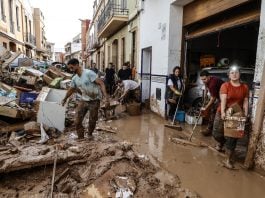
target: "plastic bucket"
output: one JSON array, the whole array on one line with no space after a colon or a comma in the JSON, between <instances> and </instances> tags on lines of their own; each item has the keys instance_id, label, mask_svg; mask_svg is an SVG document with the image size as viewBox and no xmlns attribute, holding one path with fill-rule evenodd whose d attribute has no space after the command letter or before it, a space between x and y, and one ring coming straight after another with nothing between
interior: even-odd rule
<instances>
[{"instance_id":1,"label":"plastic bucket","mask_svg":"<svg viewBox=\"0 0 265 198\"><path fill-rule=\"evenodd\" d=\"M185 112L183 111L177 111L175 119L175 121L184 122L185 120Z\"/></svg>"}]
</instances>

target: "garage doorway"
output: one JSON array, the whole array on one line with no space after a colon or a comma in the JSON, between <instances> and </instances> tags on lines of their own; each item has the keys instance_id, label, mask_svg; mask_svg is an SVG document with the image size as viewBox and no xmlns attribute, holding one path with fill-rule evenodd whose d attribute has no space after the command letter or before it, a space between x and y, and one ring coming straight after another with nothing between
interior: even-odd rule
<instances>
[{"instance_id":1,"label":"garage doorway","mask_svg":"<svg viewBox=\"0 0 265 198\"><path fill-rule=\"evenodd\" d=\"M205 67L219 67L219 68L232 65L236 65L245 68L251 68L254 70L255 66L257 45L259 29L259 22L253 22L244 25L224 30L192 39L187 39L187 70L189 82L196 82L197 74L198 71ZM204 62L205 57L208 58L209 62Z\"/></svg>"},{"instance_id":2,"label":"garage doorway","mask_svg":"<svg viewBox=\"0 0 265 198\"><path fill-rule=\"evenodd\" d=\"M254 77L257 47L259 30L259 22L250 22L250 23L227 29L217 32L186 40L187 42L187 65L188 83L185 95L185 103L193 104L193 107L196 108L196 101L201 101L197 99L202 96L203 90L198 88L203 84L200 80L199 73L203 68L208 68L210 73L211 75L219 77L228 82L227 71L228 67L234 65L238 66L242 68L241 79L243 82L248 84L250 90L249 101L249 112L251 116L253 97L254 85L253 81ZM241 152L242 150L242 161L245 154L249 139L249 133L243 138L239 139L237 149ZM216 71L212 75L210 71ZM208 58L208 62L204 61ZM245 130L250 132L250 129Z\"/></svg>"}]
</instances>

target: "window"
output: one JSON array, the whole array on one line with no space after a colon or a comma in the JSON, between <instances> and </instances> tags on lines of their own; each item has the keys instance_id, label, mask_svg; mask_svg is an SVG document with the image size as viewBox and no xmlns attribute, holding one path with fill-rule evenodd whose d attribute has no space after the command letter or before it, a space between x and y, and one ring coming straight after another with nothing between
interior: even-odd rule
<instances>
[{"instance_id":1,"label":"window","mask_svg":"<svg viewBox=\"0 0 265 198\"><path fill-rule=\"evenodd\" d=\"M3 42L3 47L7 49L7 43L5 42Z\"/></svg>"},{"instance_id":2,"label":"window","mask_svg":"<svg viewBox=\"0 0 265 198\"><path fill-rule=\"evenodd\" d=\"M26 15L25 17L25 21L26 29L25 27L26 31L26 34L28 34L28 19Z\"/></svg>"},{"instance_id":3,"label":"window","mask_svg":"<svg viewBox=\"0 0 265 198\"><path fill-rule=\"evenodd\" d=\"M20 31L19 18L19 8L20 7L16 6L16 20L17 26L17 30Z\"/></svg>"},{"instance_id":4,"label":"window","mask_svg":"<svg viewBox=\"0 0 265 198\"><path fill-rule=\"evenodd\" d=\"M132 34L132 58L131 62L134 67L136 64L136 32L135 30Z\"/></svg>"},{"instance_id":5,"label":"window","mask_svg":"<svg viewBox=\"0 0 265 198\"><path fill-rule=\"evenodd\" d=\"M32 29L31 31L32 25L31 20L29 20L29 33L31 38L32 34Z\"/></svg>"},{"instance_id":6,"label":"window","mask_svg":"<svg viewBox=\"0 0 265 198\"><path fill-rule=\"evenodd\" d=\"M4 0L0 0L1 2L1 19L6 22L6 19L4 7Z\"/></svg>"},{"instance_id":7,"label":"window","mask_svg":"<svg viewBox=\"0 0 265 198\"><path fill-rule=\"evenodd\" d=\"M121 7L122 9L126 9L127 7L127 0L121 0Z\"/></svg>"},{"instance_id":8,"label":"window","mask_svg":"<svg viewBox=\"0 0 265 198\"><path fill-rule=\"evenodd\" d=\"M14 28L13 13L13 0L9 0L9 16L10 28L10 32L13 33L14 33Z\"/></svg>"},{"instance_id":9,"label":"window","mask_svg":"<svg viewBox=\"0 0 265 198\"><path fill-rule=\"evenodd\" d=\"M122 52L121 57L121 63L124 64L125 60L125 53L126 49L125 42L125 37L123 37L122 40L122 47L121 45L122 49L121 54Z\"/></svg>"}]
</instances>

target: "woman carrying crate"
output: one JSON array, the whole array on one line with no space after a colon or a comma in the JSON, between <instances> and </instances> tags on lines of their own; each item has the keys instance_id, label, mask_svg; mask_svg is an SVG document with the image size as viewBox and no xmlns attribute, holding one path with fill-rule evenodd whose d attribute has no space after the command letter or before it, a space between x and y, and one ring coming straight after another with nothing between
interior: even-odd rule
<instances>
[{"instance_id":1,"label":"woman carrying crate","mask_svg":"<svg viewBox=\"0 0 265 198\"><path fill-rule=\"evenodd\" d=\"M215 117L213 131L213 135L214 139L219 143L216 148L218 151L222 151L224 146L227 154L227 159L223 164L228 168L233 168L233 163L232 159L234 154L238 138L239 137L233 137L230 135L228 136L224 134L224 120L226 120L228 111L227 110L231 111L236 110L239 115L247 117L248 113L248 103L249 89L247 84L241 83L240 78L240 69L234 66L229 68L228 75L230 81L223 84L220 89L220 96L221 102L219 106Z\"/></svg>"}]
</instances>

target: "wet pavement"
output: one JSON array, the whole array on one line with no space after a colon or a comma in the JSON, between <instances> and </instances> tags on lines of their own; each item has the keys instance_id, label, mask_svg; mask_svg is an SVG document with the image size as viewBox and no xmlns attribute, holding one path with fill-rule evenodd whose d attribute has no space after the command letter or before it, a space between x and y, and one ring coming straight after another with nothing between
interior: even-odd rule
<instances>
[{"instance_id":1,"label":"wet pavement","mask_svg":"<svg viewBox=\"0 0 265 198\"><path fill-rule=\"evenodd\" d=\"M190 133L192 127L185 125L185 130L181 132L163 126L167 122L162 118L152 113L145 113L140 116L126 116L120 119L111 122L111 125L118 128L117 138L131 142L135 145L136 150L150 157L150 159L158 164L163 168L174 174L178 175L184 188L188 188L194 190L204 198L233 198L237 197L244 198L257 198L264 197L265 192L264 187L265 181L264 177L253 171L247 171L241 168L237 165L240 169L231 171L221 166L221 162L224 158L207 148L192 147L188 145L184 146L172 142L170 138L178 136L178 133ZM209 143L215 143L211 139L211 137L203 138L201 136L198 132L201 127L197 127L195 133L195 138L200 138Z\"/></svg>"}]
</instances>

